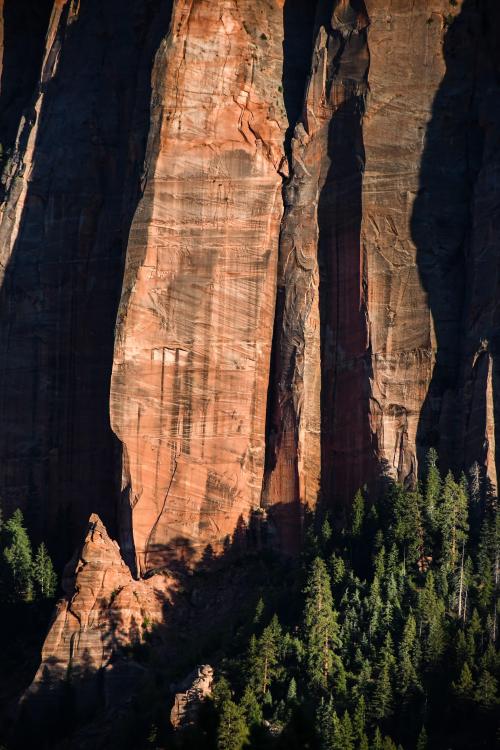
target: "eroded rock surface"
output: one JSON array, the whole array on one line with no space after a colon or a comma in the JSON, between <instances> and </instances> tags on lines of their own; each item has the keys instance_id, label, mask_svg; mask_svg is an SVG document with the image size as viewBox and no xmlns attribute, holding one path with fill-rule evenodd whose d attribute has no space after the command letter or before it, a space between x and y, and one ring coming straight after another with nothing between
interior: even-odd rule
<instances>
[{"instance_id":1,"label":"eroded rock surface","mask_svg":"<svg viewBox=\"0 0 500 750\"><path fill-rule=\"evenodd\" d=\"M61 692L67 683L75 686L78 708L88 700L97 705L101 696L109 694L106 700L112 706L120 689L113 677L117 667L111 660L122 647L141 642L146 633L164 620L177 584L165 574L152 577L146 580L135 580L123 560L117 543L112 541L98 516L92 515L83 545L67 565L63 582L65 597L59 602L42 651L41 664L31 686L23 698L23 702L28 708L38 694L44 702L50 702L51 709L61 701ZM99 676L104 677L105 686L98 689L91 678ZM38 712L41 704L36 703Z\"/></svg>"},{"instance_id":2,"label":"eroded rock surface","mask_svg":"<svg viewBox=\"0 0 500 750\"><path fill-rule=\"evenodd\" d=\"M333 505L347 504L360 485L375 483L382 469L408 484L415 482L428 446L437 445L443 469L468 470L475 462L496 485L498 456L498 329L499 95L498 4L490 0L319 0L314 27L312 64L301 118L294 131L314 3L297 0L117 0L43 1L26 27L20 21L26 3L4 0L0 129L14 150L3 158L3 201L0 219L0 492L6 511L23 506L30 526L47 534L63 558L61 528L71 547L91 512L98 512L136 573L152 572L175 558L188 565L209 546L215 553L253 511L264 508L273 516L280 546L293 551L300 540L301 509L322 499ZM37 43L24 61L15 43L16 27ZM11 72L19 67L19 87L14 85Z\"/></svg>"},{"instance_id":3,"label":"eroded rock surface","mask_svg":"<svg viewBox=\"0 0 500 750\"><path fill-rule=\"evenodd\" d=\"M3 197L0 218L0 493L5 513L21 506L33 531L51 542L51 550L61 564L69 559L91 513L98 512L112 531L116 529L115 504L119 489L120 449L109 425L109 391L116 312L121 292L124 256L130 225L140 192L140 178L149 126L150 76L154 55L170 24L169 2L136 0L32 2L28 0L3 0L4 39L1 90L0 141L5 148Z\"/></svg>"},{"instance_id":4,"label":"eroded rock surface","mask_svg":"<svg viewBox=\"0 0 500 750\"><path fill-rule=\"evenodd\" d=\"M170 718L171 723L176 730L181 730L189 727L195 724L202 704L212 694L212 686L214 678L214 669L209 665L202 665L195 670L178 688L182 692L176 692Z\"/></svg>"},{"instance_id":5,"label":"eroded rock surface","mask_svg":"<svg viewBox=\"0 0 500 750\"><path fill-rule=\"evenodd\" d=\"M281 193L286 121L282 90L283 1L277 0L243 0L219 3L179 0L174 7L171 32L156 60L153 78L152 123L146 163L145 189L132 226L128 250L123 295L118 317L111 401L112 424L124 447L123 482L125 515L132 509L130 544L134 543L139 570L147 570L177 556L187 561L209 544L216 549L234 530L240 516L247 517L260 503L265 447L265 416L275 304L278 241L282 207Z\"/></svg>"}]
</instances>

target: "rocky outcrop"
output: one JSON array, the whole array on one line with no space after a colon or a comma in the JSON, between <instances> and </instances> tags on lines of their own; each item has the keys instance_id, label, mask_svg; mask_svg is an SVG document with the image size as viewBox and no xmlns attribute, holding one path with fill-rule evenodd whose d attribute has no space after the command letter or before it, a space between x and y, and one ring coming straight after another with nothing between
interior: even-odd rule
<instances>
[{"instance_id":1,"label":"rocky outcrop","mask_svg":"<svg viewBox=\"0 0 500 750\"><path fill-rule=\"evenodd\" d=\"M185 729L196 724L196 720L198 716L202 703L211 695L214 676L214 669L209 665L202 665L195 670L177 689L182 692L175 692L174 705L171 712L170 719L172 726L177 730Z\"/></svg>"},{"instance_id":2,"label":"rocky outcrop","mask_svg":"<svg viewBox=\"0 0 500 750\"><path fill-rule=\"evenodd\" d=\"M117 543L112 541L98 516L94 514L90 519L84 543L66 568L63 584L66 596L59 602L42 651L41 664L31 686L23 697L23 704L29 711L34 704L38 713L42 705L51 710L62 702L64 688L71 684L74 688L77 708L82 711L91 701L93 708L103 700L107 706L114 706L124 685L114 678L117 671L124 677L123 664L117 663L116 655L127 646L141 643L144 637L159 623L164 622L177 583L165 573L146 580L134 580L120 553ZM136 665L127 662L127 671L141 669ZM38 695L43 703L33 701Z\"/></svg>"}]
</instances>

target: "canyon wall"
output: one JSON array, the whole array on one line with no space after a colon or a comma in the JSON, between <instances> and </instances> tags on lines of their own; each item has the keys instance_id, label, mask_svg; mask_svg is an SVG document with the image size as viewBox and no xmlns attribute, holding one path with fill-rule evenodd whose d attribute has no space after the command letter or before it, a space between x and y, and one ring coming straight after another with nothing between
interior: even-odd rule
<instances>
[{"instance_id":1,"label":"canyon wall","mask_svg":"<svg viewBox=\"0 0 500 750\"><path fill-rule=\"evenodd\" d=\"M498 390L499 85L498 6L491 0L317 0L110 0L48 1L26 16L27 1L4 0L0 124L3 148L0 321L0 496L7 512L21 505L33 530L50 538L64 560L93 512L97 511L135 573L142 573L222 549L237 527L265 511L274 525L276 543L288 552L298 548L303 507L321 501L342 510L361 485L375 486L382 472L414 484L430 446L437 446L443 468L468 469L475 463L496 486ZM20 55L20 39L32 40L29 56Z\"/></svg>"}]
</instances>

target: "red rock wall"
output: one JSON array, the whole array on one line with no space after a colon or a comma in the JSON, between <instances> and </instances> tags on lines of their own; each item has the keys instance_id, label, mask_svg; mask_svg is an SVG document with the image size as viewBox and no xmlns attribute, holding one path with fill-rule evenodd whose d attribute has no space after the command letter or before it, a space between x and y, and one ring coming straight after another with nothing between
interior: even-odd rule
<instances>
[{"instance_id":1,"label":"red rock wall","mask_svg":"<svg viewBox=\"0 0 500 750\"><path fill-rule=\"evenodd\" d=\"M299 540L303 504L347 504L360 485L375 482L381 470L413 483L429 445L438 446L444 468L467 469L476 461L496 484L498 389L498 43L498 7L493 0L421 0L319 0L314 31L312 66L303 115L299 118L314 3L297 0L156 0L64 1L39 3L40 14L23 24L24 1L4 0L0 140L14 146L4 165L0 241L0 494L7 511L21 504L32 527L51 535L64 559L92 511L98 511L113 535L120 533L123 554L143 571L220 546L243 517L264 506L274 519L281 546L293 550ZM24 60L16 28L38 43Z\"/></svg>"},{"instance_id":2,"label":"red rock wall","mask_svg":"<svg viewBox=\"0 0 500 750\"><path fill-rule=\"evenodd\" d=\"M133 539L141 571L161 565L171 556L189 557L209 543L217 548L234 530L240 517L259 507L264 459L266 401L275 304L278 240L282 208L281 196L284 134L287 126L282 90L283 3L278 0L219 3L181 0L175 4L171 32L157 57L153 77L152 125L146 165L146 186L130 234L123 296L118 318L111 402L112 424L124 447L123 486L132 508Z\"/></svg>"}]
</instances>

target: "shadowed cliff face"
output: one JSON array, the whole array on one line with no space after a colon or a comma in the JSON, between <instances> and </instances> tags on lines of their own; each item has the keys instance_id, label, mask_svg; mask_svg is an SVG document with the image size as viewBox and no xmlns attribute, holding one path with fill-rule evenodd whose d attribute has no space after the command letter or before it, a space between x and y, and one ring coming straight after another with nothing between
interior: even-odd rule
<instances>
[{"instance_id":1,"label":"shadowed cliff face","mask_svg":"<svg viewBox=\"0 0 500 750\"><path fill-rule=\"evenodd\" d=\"M6 511L22 506L33 529L53 541L52 547L61 561L66 558L92 510L99 510L112 533L116 527L115 506L119 476L119 452L109 424L109 391L116 311L121 291L123 260L130 224L140 192L139 184L149 124L150 74L155 52L170 23L169 4L162 1L122 0L104 3L86 0L79 3L55 3L37 90L32 92L30 113L20 130L19 145L8 167L6 205L1 227L3 274L0 298L0 494ZM10 60L21 53L22 37L8 33L11 3L6 2L5 76L12 73ZM11 137L15 114L7 107L2 113L7 138ZM2 93L9 97L9 86Z\"/></svg>"},{"instance_id":2,"label":"shadowed cliff face","mask_svg":"<svg viewBox=\"0 0 500 750\"><path fill-rule=\"evenodd\" d=\"M499 7L489 2L465 1L460 13L447 28L444 41L445 74L433 103L432 116L427 129L421 168L419 190L412 217L412 232L417 248L417 260L422 284L427 294L434 327L436 354L431 383L419 418L418 447L422 455L431 446L437 446L444 469L467 470L477 461L497 486L498 397L499 251L498 247L500 198L499 183L500 86L498 56Z\"/></svg>"},{"instance_id":3,"label":"shadowed cliff face","mask_svg":"<svg viewBox=\"0 0 500 750\"><path fill-rule=\"evenodd\" d=\"M264 503L274 513L284 548L296 548L300 526L300 502L314 505L319 497L329 504L337 487L346 495L346 485L360 486L373 453L369 447L367 365L364 359L368 345L363 285L360 234L362 212L361 193L364 158L362 119L367 88L369 59L367 31L369 20L364 3L322 2L318 4L314 54L303 117L296 128L292 142L291 177L285 189L286 211L281 232L278 308L275 350L275 388L268 439L267 469L264 485Z\"/></svg>"},{"instance_id":4,"label":"shadowed cliff face","mask_svg":"<svg viewBox=\"0 0 500 750\"><path fill-rule=\"evenodd\" d=\"M52 0L44 0L34 3L29 0L4 0L0 5L2 15L3 37L3 50L1 66L0 95L0 127L1 141L4 159L13 148L22 113L31 103L39 75L44 48L44 43L52 7Z\"/></svg>"}]
</instances>

